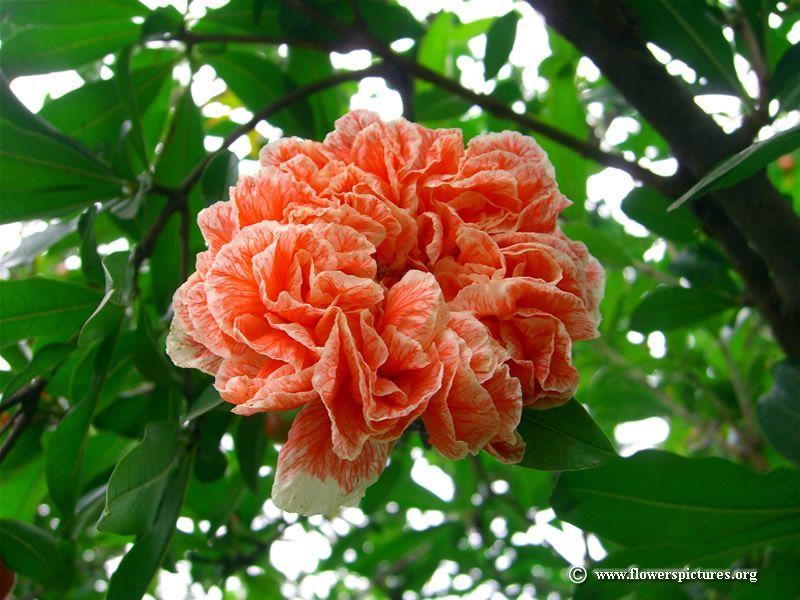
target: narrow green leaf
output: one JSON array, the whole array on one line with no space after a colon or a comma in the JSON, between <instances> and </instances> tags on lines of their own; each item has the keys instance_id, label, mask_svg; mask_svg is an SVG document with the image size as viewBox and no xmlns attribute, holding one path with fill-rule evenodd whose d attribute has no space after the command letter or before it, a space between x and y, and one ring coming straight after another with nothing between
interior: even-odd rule
<instances>
[{"instance_id":1,"label":"narrow green leaf","mask_svg":"<svg viewBox=\"0 0 800 600\"><path fill-rule=\"evenodd\" d=\"M541 470L570 470L592 468L603 464L616 456L614 448L601 430L579 402L572 399L564 405L546 410L524 409L518 431L526 443L526 451L520 465Z\"/></svg>"},{"instance_id":2,"label":"narrow green leaf","mask_svg":"<svg viewBox=\"0 0 800 600\"><path fill-rule=\"evenodd\" d=\"M729 187L745 179L764 168L768 164L776 159L797 149L800 145L800 125L779 133L768 139L754 144L730 158L723 161L713 169L669 207L671 211L676 209L685 203L715 190Z\"/></svg>"},{"instance_id":3,"label":"narrow green leaf","mask_svg":"<svg viewBox=\"0 0 800 600\"><path fill-rule=\"evenodd\" d=\"M74 568L64 546L48 532L29 524L9 519L0 519L0 556L12 571L22 574L54 590L66 590L74 578Z\"/></svg>"},{"instance_id":4,"label":"narrow green leaf","mask_svg":"<svg viewBox=\"0 0 800 600\"><path fill-rule=\"evenodd\" d=\"M97 250L97 246L94 233L94 222L97 212L95 206L90 206L87 210L82 213L78 221L78 231L81 238L80 251L81 265L81 269L85 277L88 282L97 285L104 284L105 280L101 259Z\"/></svg>"},{"instance_id":5,"label":"narrow green leaf","mask_svg":"<svg viewBox=\"0 0 800 600\"><path fill-rule=\"evenodd\" d=\"M770 529L768 539L777 533L800 536L800 471L783 469L764 474L755 472L721 458L686 458L662 451L648 450L624 459L615 459L599 469L561 474L552 497L552 504L559 518L624 546L642 548L663 545L720 545L735 538L738 544L751 539L756 546L764 541L763 530Z\"/></svg>"},{"instance_id":6,"label":"narrow green leaf","mask_svg":"<svg viewBox=\"0 0 800 600\"><path fill-rule=\"evenodd\" d=\"M0 339L7 343L31 337L41 337L67 339L76 332L100 301L102 297L100 293L80 285L57 280L35 277L26 279L0 281Z\"/></svg>"},{"instance_id":7,"label":"narrow green leaf","mask_svg":"<svg viewBox=\"0 0 800 600\"><path fill-rule=\"evenodd\" d=\"M485 66L484 78L488 80L494 78L502 67L506 63L513 48L516 37L517 25L520 17L518 13L514 10L495 20L487 34L486 49L484 62Z\"/></svg>"},{"instance_id":8,"label":"narrow green leaf","mask_svg":"<svg viewBox=\"0 0 800 600\"><path fill-rule=\"evenodd\" d=\"M116 68L114 80L122 109L123 123L130 128L129 136L138 155L144 165L148 165L148 158L141 120L141 109L132 80L131 64L132 46L127 46L117 55ZM153 99L160 86L156 84L153 88ZM159 85L164 80L156 80Z\"/></svg>"},{"instance_id":9,"label":"narrow green leaf","mask_svg":"<svg viewBox=\"0 0 800 600\"><path fill-rule=\"evenodd\" d=\"M129 259L130 255L129 250L108 255L102 260L106 291L102 301L81 328L78 341L79 347L85 347L100 339L104 338L112 331L118 328L125 314L132 288L132 270Z\"/></svg>"},{"instance_id":10,"label":"narrow green leaf","mask_svg":"<svg viewBox=\"0 0 800 600\"><path fill-rule=\"evenodd\" d=\"M794 463L800 466L800 400L800 360L787 360L775 366L774 371L774 383L770 391L759 400L758 411L758 420L765 437L775 449Z\"/></svg>"},{"instance_id":11,"label":"narrow green leaf","mask_svg":"<svg viewBox=\"0 0 800 600\"><path fill-rule=\"evenodd\" d=\"M736 306L732 298L710 289L696 288L685 288L677 286L661 286L645 295L633 311L630 321L630 328L643 333L655 331L668 331L696 324L711 316Z\"/></svg>"},{"instance_id":12,"label":"narrow green leaf","mask_svg":"<svg viewBox=\"0 0 800 600\"><path fill-rule=\"evenodd\" d=\"M672 241L684 244L693 242L698 238L696 233L700 226L697 220L687 207L679 211L667 212L671 201L650 187L639 187L631 191L622 202L621 207L623 211L627 216L643 225L656 235Z\"/></svg>"},{"instance_id":13,"label":"narrow green leaf","mask_svg":"<svg viewBox=\"0 0 800 600\"><path fill-rule=\"evenodd\" d=\"M183 421L190 421L197 418L221 405L223 401L216 389L212 386L208 386L194 402L187 414L180 419Z\"/></svg>"},{"instance_id":14,"label":"narrow green leaf","mask_svg":"<svg viewBox=\"0 0 800 600\"><path fill-rule=\"evenodd\" d=\"M108 484L105 509L98 524L98 529L125 535L142 535L150 529L154 521L165 490L180 459L179 430L177 424L162 422L148 424L142 441L120 460L112 474Z\"/></svg>"},{"instance_id":15,"label":"narrow green leaf","mask_svg":"<svg viewBox=\"0 0 800 600\"><path fill-rule=\"evenodd\" d=\"M150 582L157 573L168 551L173 535L176 523L182 508L185 494L192 470L193 455L188 453L183 456L177 471L169 483L159 508L156 520L148 532L137 540L123 558L119 566L112 575L106 596L107 600L139 600L146 592Z\"/></svg>"},{"instance_id":16,"label":"narrow green leaf","mask_svg":"<svg viewBox=\"0 0 800 600\"><path fill-rule=\"evenodd\" d=\"M51 497L65 519L71 519L82 479L82 466L90 424L109 369L117 336L113 333L101 343L96 353L92 383L87 396L73 406L51 434L45 448L45 465L48 487Z\"/></svg>"},{"instance_id":17,"label":"narrow green leaf","mask_svg":"<svg viewBox=\"0 0 800 600\"><path fill-rule=\"evenodd\" d=\"M443 10L435 16L428 26L426 32L420 41L416 60L422 65L450 78L454 74L455 66L455 61L451 51L453 43L451 35L454 28L454 14ZM421 81L416 81L415 90L420 91L434 88L432 83Z\"/></svg>"},{"instance_id":18,"label":"narrow green leaf","mask_svg":"<svg viewBox=\"0 0 800 600\"><path fill-rule=\"evenodd\" d=\"M264 414L258 414L240 418L235 437L235 451L243 479L250 489L254 492L258 491L259 470L262 464L266 442L266 438L264 430Z\"/></svg>"}]
</instances>

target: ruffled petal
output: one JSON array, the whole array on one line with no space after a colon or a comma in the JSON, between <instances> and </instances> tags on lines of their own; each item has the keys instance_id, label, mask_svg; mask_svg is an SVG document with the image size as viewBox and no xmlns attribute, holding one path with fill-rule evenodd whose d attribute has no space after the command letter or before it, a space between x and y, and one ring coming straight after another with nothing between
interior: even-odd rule
<instances>
[{"instance_id":1,"label":"ruffled petal","mask_svg":"<svg viewBox=\"0 0 800 600\"><path fill-rule=\"evenodd\" d=\"M341 506L354 506L363 496L366 488L376 480L385 467L393 443L369 440L351 460L343 459L333 450L331 424L327 411L321 402L313 402L305 407L295 418L287 441L280 450L271 497L276 505L286 511L305 515L324 514L335 510Z\"/></svg>"}]
</instances>

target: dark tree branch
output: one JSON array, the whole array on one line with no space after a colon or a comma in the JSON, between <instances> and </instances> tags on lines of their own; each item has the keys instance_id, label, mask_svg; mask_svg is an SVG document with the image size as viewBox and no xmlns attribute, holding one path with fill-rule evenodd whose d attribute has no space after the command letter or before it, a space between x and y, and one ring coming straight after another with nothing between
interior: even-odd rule
<instances>
[{"instance_id":1,"label":"dark tree branch","mask_svg":"<svg viewBox=\"0 0 800 600\"><path fill-rule=\"evenodd\" d=\"M622 94L665 139L688 175L679 188L696 181L722 160L740 150L747 142L736 136L728 136L695 103L690 91L676 78L669 75L647 49L635 16L627 5L619 0L588 0L579 3L554 0L528 0L530 4L544 15L548 22L594 62ZM693 203L693 209L710 235L719 241L732 263L748 284L748 293L766 316L779 343L789 355L800 356L800 219L762 173L734 186L714 193Z\"/></svg>"},{"instance_id":2,"label":"dark tree branch","mask_svg":"<svg viewBox=\"0 0 800 600\"><path fill-rule=\"evenodd\" d=\"M3 403L8 406L19 403L22 405L19 410L11 419L13 425L0 446L0 462L2 462L12 449L18 439L33 419L37 408L41 393L46 384L45 380L37 378L14 394L13 396Z\"/></svg>"}]
</instances>

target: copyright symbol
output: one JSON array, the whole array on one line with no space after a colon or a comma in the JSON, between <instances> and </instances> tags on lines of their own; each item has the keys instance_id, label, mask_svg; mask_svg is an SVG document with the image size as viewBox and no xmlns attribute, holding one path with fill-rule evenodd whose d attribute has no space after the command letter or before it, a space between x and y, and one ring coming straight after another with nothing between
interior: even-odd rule
<instances>
[{"instance_id":1,"label":"copyright symbol","mask_svg":"<svg viewBox=\"0 0 800 600\"><path fill-rule=\"evenodd\" d=\"M576 584L582 583L586 580L587 576L587 571L585 567L579 566L572 566L568 572L568 576L569 580Z\"/></svg>"}]
</instances>

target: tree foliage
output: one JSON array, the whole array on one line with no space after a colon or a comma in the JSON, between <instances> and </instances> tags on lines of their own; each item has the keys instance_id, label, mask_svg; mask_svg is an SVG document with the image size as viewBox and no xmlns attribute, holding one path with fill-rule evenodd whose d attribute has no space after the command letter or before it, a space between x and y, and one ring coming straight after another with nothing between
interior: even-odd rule
<instances>
[{"instance_id":1,"label":"tree foliage","mask_svg":"<svg viewBox=\"0 0 800 600\"><path fill-rule=\"evenodd\" d=\"M1 4L0 223L23 223L21 245L4 257L0 296L0 355L9 368L0 372L0 559L17 576L17 598L167 597L157 574L184 569L198 586L265 599L308 594L304 579L335 572L331 595L385 597L469 592L585 598L798 597L800 528L800 239L797 112L800 93L797 4L767 0L622 0L573 2L531 0L495 17L464 22L453 12L441 11L420 21L401 5L387 0L231 0L218 8L149 8L135 0L6 0ZM225 198L243 159L255 159L270 125L289 135L320 139L349 107L359 81L378 75L400 94L405 116L430 127L460 127L466 137L507 128L534 135L550 154L561 188L575 203L563 214L565 233L586 243L607 270L601 338L573 350L582 381L575 400L555 410L526 412L519 427L529 446L521 466L503 465L484 455L453 463L435 454L415 431L400 441L384 474L355 510L306 519L278 512L268 499L277 451L292 415L236 417L225 408L207 376L174 368L163 352L172 294L190 269L189 259L204 248L194 219L201 208ZM760 568L758 587L726 580L649 585L591 580L576 588L565 576L569 562L540 532L548 515L550 527L578 526L592 543L577 542L587 562L608 566ZM331 549L314 571L290 581L269 559L290 527L320 534ZM82 85L30 112L13 93L17 78L66 70L77 72ZM544 15L551 54L535 69L508 62L532 8ZM656 418L670 430L657 448L636 453L618 435L622 423ZM637 182L618 207L616 190L587 202L587 180L611 167ZM415 463L441 470L453 485L453 497L441 497L411 473ZM337 70L329 54L369 50L369 67ZM719 94L741 107L737 121L693 101ZM190 80L214 71L214 97L192 94ZM481 92L461 84L463 73L475 63L484 68Z\"/></svg>"}]
</instances>

